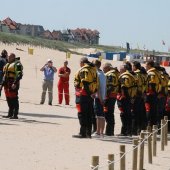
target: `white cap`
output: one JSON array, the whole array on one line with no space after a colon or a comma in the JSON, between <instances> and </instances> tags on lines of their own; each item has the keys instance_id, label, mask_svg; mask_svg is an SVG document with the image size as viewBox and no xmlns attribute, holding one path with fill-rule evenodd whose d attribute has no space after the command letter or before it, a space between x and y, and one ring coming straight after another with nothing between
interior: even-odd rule
<instances>
[{"instance_id":1,"label":"white cap","mask_svg":"<svg viewBox=\"0 0 170 170\"><path fill-rule=\"evenodd\" d=\"M48 59L47 62L52 62L52 60L50 59Z\"/></svg>"}]
</instances>

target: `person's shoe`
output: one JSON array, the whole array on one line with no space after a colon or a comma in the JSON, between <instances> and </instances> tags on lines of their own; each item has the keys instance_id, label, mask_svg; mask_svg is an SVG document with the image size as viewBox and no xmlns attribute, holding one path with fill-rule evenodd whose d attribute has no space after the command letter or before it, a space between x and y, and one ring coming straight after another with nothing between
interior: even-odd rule
<instances>
[{"instance_id":1,"label":"person's shoe","mask_svg":"<svg viewBox=\"0 0 170 170\"><path fill-rule=\"evenodd\" d=\"M52 105L52 102L49 102L48 105Z\"/></svg>"},{"instance_id":2,"label":"person's shoe","mask_svg":"<svg viewBox=\"0 0 170 170\"><path fill-rule=\"evenodd\" d=\"M40 102L40 104L44 104L44 102Z\"/></svg>"},{"instance_id":3,"label":"person's shoe","mask_svg":"<svg viewBox=\"0 0 170 170\"><path fill-rule=\"evenodd\" d=\"M1 116L4 118L9 118L13 116L8 115L6 116Z\"/></svg>"},{"instance_id":4,"label":"person's shoe","mask_svg":"<svg viewBox=\"0 0 170 170\"><path fill-rule=\"evenodd\" d=\"M100 134L100 138L104 138L105 135L104 134Z\"/></svg>"},{"instance_id":5,"label":"person's shoe","mask_svg":"<svg viewBox=\"0 0 170 170\"><path fill-rule=\"evenodd\" d=\"M79 134L77 135L72 135L73 138L88 138L85 136L83 136Z\"/></svg>"},{"instance_id":6,"label":"person's shoe","mask_svg":"<svg viewBox=\"0 0 170 170\"><path fill-rule=\"evenodd\" d=\"M13 116L11 117L9 118L11 119L18 119L18 116Z\"/></svg>"},{"instance_id":7,"label":"person's shoe","mask_svg":"<svg viewBox=\"0 0 170 170\"><path fill-rule=\"evenodd\" d=\"M97 133L97 132L94 133L90 136L97 138L101 137L99 136L101 135Z\"/></svg>"}]
</instances>

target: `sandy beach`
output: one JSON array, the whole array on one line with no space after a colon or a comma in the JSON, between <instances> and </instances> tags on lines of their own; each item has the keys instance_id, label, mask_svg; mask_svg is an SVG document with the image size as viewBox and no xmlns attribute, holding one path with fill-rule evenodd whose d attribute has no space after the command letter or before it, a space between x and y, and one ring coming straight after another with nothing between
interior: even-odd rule
<instances>
[{"instance_id":1,"label":"sandy beach","mask_svg":"<svg viewBox=\"0 0 170 170\"><path fill-rule=\"evenodd\" d=\"M100 156L100 165L103 166L103 170L108 169L107 164L107 158L108 154L115 154L115 160L119 160L119 144L126 144L126 152L132 149L131 139L125 138L106 137L99 139L91 138L93 139L78 139L72 138L72 134L77 134L79 130L79 125L77 117L77 111L74 102L75 97L74 94L73 80L75 72L78 70L81 56L75 55L71 55L71 58L67 60L71 69L70 84L70 106L65 106L63 100L63 105L58 105L57 85L58 79L57 74L55 74L54 89L53 93L54 97L52 106L49 106L47 99L44 105L39 105L42 90L41 86L43 77L43 73L38 70L44 65L48 58L52 59L54 65L57 69L62 66L67 54L62 52L45 48L19 45L14 44L12 45L8 45L0 44L0 51L6 49L9 53L14 52L18 58L19 56L24 67L24 75L21 81L21 87L19 93L20 107L19 120L11 120L2 118L2 116L7 114L8 108L3 91L0 100L0 152L1 150L0 159L0 170L86 170L90 170L91 158L94 155ZM153 158L153 164L148 164L147 149L145 149L145 158L144 169L151 170L170 170L170 145L165 147L165 151L161 151L160 146L160 142L158 142L158 149L157 147L158 156ZM119 112L116 105L115 116L115 134L119 134L121 125ZM126 165L128 170L132 170L132 153L128 153L126 156ZM88 54L95 51L95 49L76 49L84 54ZM34 49L34 55L28 55L28 49L29 47ZM112 62L113 66L120 66L121 62ZM115 164L115 169L119 170L119 162ZM23 51L16 50L16 48L22 49ZM170 69L167 68L169 74Z\"/></svg>"}]
</instances>

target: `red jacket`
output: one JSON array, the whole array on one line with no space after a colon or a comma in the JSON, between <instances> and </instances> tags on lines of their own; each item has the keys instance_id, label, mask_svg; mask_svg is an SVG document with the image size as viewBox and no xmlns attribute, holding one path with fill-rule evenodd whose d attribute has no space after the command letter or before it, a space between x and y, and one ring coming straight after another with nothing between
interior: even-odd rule
<instances>
[{"instance_id":1,"label":"red jacket","mask_svg":"<svg viewBox=\"0 0 170 170\"><path fill-rule=\"evenodd\" d=\"M70 68L66 67L65 69L65 67L61 67L58 72L58 74L62 74L69 73L70 76L71 71ZM62 82L66 83L67 82L69 81L69 75L68 77L60 77L59 81Z\"/></svg>"}]
</instances>

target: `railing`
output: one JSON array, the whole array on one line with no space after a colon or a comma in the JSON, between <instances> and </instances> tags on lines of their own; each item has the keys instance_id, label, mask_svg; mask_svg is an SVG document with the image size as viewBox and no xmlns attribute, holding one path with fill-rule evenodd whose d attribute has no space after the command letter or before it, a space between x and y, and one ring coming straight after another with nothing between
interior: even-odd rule
<instances>
[{"instance_id":1,"label":"railing","mask_svg":"<svg viewBox=\"0 0 170 170\"><path fill-rule=\"evenodd\" d=\"M144 168L144 144L147 139L148 157L148 163L152 164L152 160L157 154L157 132L160 131L161 131L160 140L161 147L161 151L164 151L166 145L167 147L168 143L168 122L170 121L166 115L161 121L161 128L158 129L156 125L153 125L153 129L152 130L150 126L148 126L146 131L142 130L138 139L133 139L133 148L130 150L126 152L125 151L125 145L120 145L120 157L118 160L114 160L114 154L109 154L108 157L108 162L106 165L100 166L99 163L99 156L92 156L91 170L97 170L105 168L105 169L108 168L108 170L114 170L114 166L116 163L120 163L120 170L124 170L126 169L126 165L125 156L130 153L132 152L132 170L143 170ZM139 159L138 156L138 148L139 150ZM139 162L136 161L140 160L139 161Z\"/></svg>"}]
</instances>

